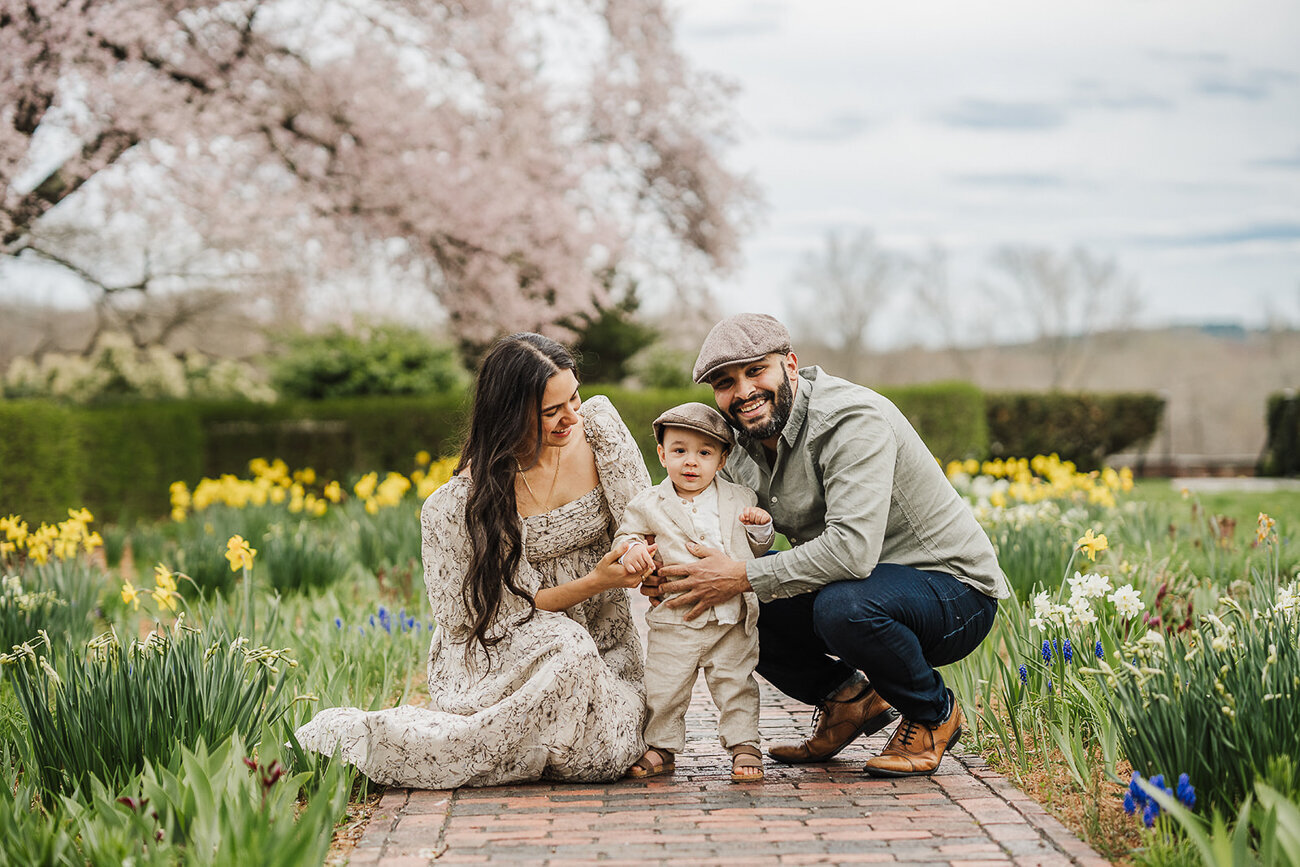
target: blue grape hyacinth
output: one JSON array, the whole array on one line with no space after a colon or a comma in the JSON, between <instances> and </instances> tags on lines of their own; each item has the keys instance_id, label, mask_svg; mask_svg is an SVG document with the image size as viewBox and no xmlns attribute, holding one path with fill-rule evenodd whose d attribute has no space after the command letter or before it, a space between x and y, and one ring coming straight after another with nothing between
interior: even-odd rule
<instances>
[{"instance_id":1,"label":"blue grape hyacinth","mask_svg":"<svg viewBox=\"0 0 1300 867\"><path fill-rule=\"evenodd\" d=\"M1019 666L1018 672L1020 680L1022 684L1027 684L1028 680L1028 674L1027 667L1023 664Z\"/></svg>"},{"instance_id":2,"label":"blue grape hyacinth","mask_svg":"<svg viewBox=\"0 0 1300 867\"><path fill-rule=\"evenodd\" d=\"M1045 664L1050 664L1052 657L1052 647L1050 642L1046 638L1043 642L1041 652L1042 657Z\"/></svg>"}]
</instances>

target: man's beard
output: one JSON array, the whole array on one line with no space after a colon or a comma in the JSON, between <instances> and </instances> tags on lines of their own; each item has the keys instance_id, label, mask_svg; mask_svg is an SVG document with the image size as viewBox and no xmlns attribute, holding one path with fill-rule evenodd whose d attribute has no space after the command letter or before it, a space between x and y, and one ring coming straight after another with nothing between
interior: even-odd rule
<instances>
[{"instance_id":1,"label":"man's beard","mask_svg":"<svg viewBox=\"0 0 1300 867\"><path fill-rule=\"evenodd\" d=\"M754 440L766 440L781 433L789 419L793 403L793 391L788 378L783 380L776 393L769 391L759 392L772 404L773 410L768 420L757 423L752 427L739 420L738 407L749 400L734 400L726 414L732 426Z\"/></svg>"}]
</instances>

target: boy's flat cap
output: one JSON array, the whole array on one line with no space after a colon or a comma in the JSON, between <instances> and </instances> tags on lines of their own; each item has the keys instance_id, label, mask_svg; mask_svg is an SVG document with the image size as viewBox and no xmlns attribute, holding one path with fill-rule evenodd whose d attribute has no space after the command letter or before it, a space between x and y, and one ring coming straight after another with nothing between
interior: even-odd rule
<instances>
[{"instance_id":1,"label":"boy's flat cap","mask_svg":"<svg viewBox=\"0 0 1300 867\"><path fill-rule=\"evenodd\" d=\"M743 313L722 320L713 327L703 342L693 369L693 380L697 383L707 381L719 368L732 364L755 361L771 353L788 353L791 349L790 335L784 325L768 314Z\"/></svg>"},{"instance_id":2,"label":"boy's flat cap","mask_svg":"<svg viewBox=\"0 0 1300 867\"><path fill-rule=\"evenodd\" d=\"M653 421L653 426L656 439L662 445L665 427L679 427L692 430L719 440L728 452L734 443L732 431L723 416L716 410L704 404L696 402L689 402L674 407L666 411Z\"/></svg>"}]
</instances>

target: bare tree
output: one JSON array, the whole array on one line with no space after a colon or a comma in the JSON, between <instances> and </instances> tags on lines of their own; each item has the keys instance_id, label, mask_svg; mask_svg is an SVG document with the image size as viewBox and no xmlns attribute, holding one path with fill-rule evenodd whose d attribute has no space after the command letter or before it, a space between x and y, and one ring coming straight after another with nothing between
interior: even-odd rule
<instances>
[{"instance_id":1,"label":"bare tree","mask_svg":"<svg viewBox=\"0 0 1300 867\"><path fill-rule=\"evenodd\" d=\"M871 231L863 229L852 233L845 230L827 232L821 251L806 253L790 279L795 288L790 297L792 304L788 314L792 327L802 335L824 344L836 354L843 376L859 379L864 372L864 360L868 350L869 328L880 309L905 288L908 266L904 256L880 247Z\"/></svg>"},{"instance_id":2,"label":"bare tree","mask_svg":"<svg viewBox=\"0 0 1300 867\"><path fill-rule=\"evenodd\" d=\"M1039 343L1048 361L1051 388L1062 388L1075 384L1102 331L1125 329L1141 307L1135 280L1121 271L1116 259L1097 256L1080 246L1063 253L1036 246L1005 246L993 253L992 264L996 273L984 286L989 299L1009 316L1019 318L1030 340Z\"/></svg>"}]
</instances>

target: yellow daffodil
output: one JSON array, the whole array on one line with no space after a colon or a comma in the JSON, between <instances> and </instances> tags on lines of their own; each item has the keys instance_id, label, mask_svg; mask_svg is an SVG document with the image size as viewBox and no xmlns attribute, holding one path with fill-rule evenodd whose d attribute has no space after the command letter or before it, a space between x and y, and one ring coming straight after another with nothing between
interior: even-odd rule
<instances>
[{"instance_id":1,"label":"yellow daffodil","mask_svg":"<svg viewBox=\"0 0 1300 867\"><path fill-rule=\"evenodd\" d=\"M164 564L160 563L154 567L155 581L157 586L171 592L175 592L178 588L173 573Z\"/></svg>"},{"instance_id":2,"label":"yellow daffodil","mask_svg":"<svg viewBox=\"0 0 1300 867\"><path fill-rule=\"evenodd\" d=\"M85 536L82 541L82 547L88 553L99 547L103 547L103 540L101 535L96 531Z\"/></svg>"},{"instance_id":3,"label":"yellow daffodil","mask_svg":"<svg viewBox=\"0 0 1300 867\"><path fill-rule=\"evenodd\" d=\"M1076 543L1076 549L1081 551L1088 556L1090 560L1095 561L1097 554L1108 549L1109 546L1107 538L1104 534L1094 535L1094 531L1090 527L1081 538Z\"/></svg>"},{"instance_id":4,"label":"yellow daffodil","mask_svg":"<svg viewBox=\"0 0 1300 867\"><path fill-rule=\"evenodd\" d=\"M138 610L140 606L139 594L139 590L130 583L130 580L123 583L121 590L121 596L125 604L132 605Z\"/></svg>"},{"instance_id":5,"label":"yellow daffodil","mask_svg":"<svg viewBox=\"0 0 1300 867\"><path fill-rule=\"evenodd\" d=\"M359 499L366 500L373 495L378 484L378 474L374 471L363 476L354 486L354 492Z\"/></svg>"},{"instance_id":6,"label":"yellow daffodil","mask_svg":"<svg viewBox=\"0 0 1300 867\"><path fill-rule=\"evenodd\" d=\"M1272 532L1275 526L1275 521L1270 516L1262 512L1258 514L1257 529L1257 543L1262 544L1269 536Z\"/></svg>"},{"instance_id":7,"label":"yellow daffodil","mask_svg":"<svg viewBox=\"0 0 1300 867\"><path fill-rule=\"evenodd\" d=\"M161 609L165 609L169 611L175 611L177 608L177 600L178 594L159 585L150 593L156 605Z\"/></svg>"},{"instance_id":8,"label":"yellow daffodil","mask_svg":"<svg viewBox=\"0 0 1300 867\"><path fill-rule=\"evenodd\" d=\"M257 550L250 547L247 541L237 534L229 538L225 556L230 563L232 572L236 572L242 569L251 569Z\"/></svg>"},{"instance_id":9,"label":"yellow daffodil","mask_svg":"<svg viewBox=\"0 0 1300 867\"><path fill-rule=\"evenodd\" d=\"M343 495L340 484L336 481L331 480L323 489L323 496L332 503L337 504L341 501Z\"/></svg>"},{"instance_id":10,"label":"yellow daffodil","mask_svg":"<svg viewBox=\"0 0 1300 867\"><path fill-rule=\"evenodd\" d=\"M417 465L422 467L430 463L432 459L430 453L425 450L420 450L415 457L415 461Z\"/></svg>"},{"instance_id":11,"label":"yellow daffodil","mask_svg":"<svg viewBox=\"0 0 1300 867\"><path fill-rule=\"evenodd\" d=\"M70 519L78 523L85 525L93 522L94 518L91 512L87 509L83 507L77 510L69 509L68 514Z\"/></svg>"}]
</instances>

